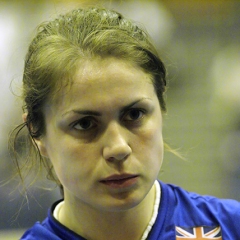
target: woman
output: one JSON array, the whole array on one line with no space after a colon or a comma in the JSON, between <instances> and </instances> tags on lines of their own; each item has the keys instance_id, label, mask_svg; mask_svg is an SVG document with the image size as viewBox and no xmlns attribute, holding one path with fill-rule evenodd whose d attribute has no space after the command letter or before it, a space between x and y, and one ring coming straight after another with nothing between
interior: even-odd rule
<instances>
[{"instance_id":1,"label":"woman","mask_svg":"<svg viewBox=\"0 0 240 240\"><path fill-rule=\"evenodd\" d=\"M22 239L91 239L95 240L176 239L240 239L239 227L240 219L240 203L230 200L220 200L210 197L204 197L189 193L178 187L165 184L157 180L163 159L162 114L165 110L164 92L166 88L165 69L147 34L133 22L124 18L121 14L105 9L90 8L75 10L52 21L41 25L36 36L31 43L25 62L23 81L23 95L25 103L24 124L19 127L28 126L30 143L37 153L38 159L47 169L48 174L58 183L63 192L63 199L54 204L50 210L47 218L41 223L37 223L23 235Z\"/></svg>"}]
</instances>

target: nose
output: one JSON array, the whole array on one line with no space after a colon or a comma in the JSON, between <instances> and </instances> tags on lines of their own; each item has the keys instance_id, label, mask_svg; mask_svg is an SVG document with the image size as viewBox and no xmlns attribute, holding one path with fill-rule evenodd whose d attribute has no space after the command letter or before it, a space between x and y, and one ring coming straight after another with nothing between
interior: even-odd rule
<instances>
[{"instance_id":1,"label":"nose","mask_svg":"<svg viewBox=\"0 0 240 240\"><path fill-rule=\"evenodd\" d=\"M108 126L104 134L104 138L103 157L108 161L121 161L126 160L129 155L131 154L132 150L127 141L126 136L126 130L121 126L117 124L110 124L112 125Z\"/></svg>"}]
</instances>

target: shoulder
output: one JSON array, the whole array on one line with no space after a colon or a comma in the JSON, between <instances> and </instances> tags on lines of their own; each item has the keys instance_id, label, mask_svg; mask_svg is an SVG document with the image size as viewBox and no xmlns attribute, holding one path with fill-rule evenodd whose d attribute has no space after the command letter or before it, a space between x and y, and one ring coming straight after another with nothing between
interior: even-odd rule
<instances>
[{"instance_id":1,"label":"shoulder","mask_svg":"<svg viewBox=\"0 0 240 240\"><path fill-rule=\"evenodd\" d=\"M32 240L37 239L42 240L40 239L59 240L62 239L58 237L57 234L58 231L54 231L52 227L53 224L55 220L52 213L57 204L62 200L58 200L60 201L55 202L48 211L48 215L43 222L37 222L30 228L26 231L20 239L21 240Z\"/></svg>"},{"instance_id":2,"label":"shoulder","mask_svg":"<svg viewBox=\"0 0 240 240\"><path fill-rule=\"evenodd\" d=\"M40 222L36 222L30 229L28 229L20 239L23 240L44 239L49 240L47 239L56 240L60 240L60 238L58 237L46 227L42 224Z\"/></svg>"},{"instance_id":3,"label":"shoulder","mask_svg":"<svg viewBox=\"0 0 240 240\"><path fill-rule=\"evenodd\" d=\"M220 215L223 216L224 214L237 215L240 217L240 202L230 199L220 199L212 196L202 195L196 194L198 193L189 192L185 190L180 187L170 184L165 184L161 182L161 187L163 191L163 193L167 193L167 194L171 201L175 204L175 208L182 211L187 210L191 210L199 212L211 212L216 215Z\"/></svg>"},{"instance_id":4,"label":"shoulder","mask_svg":"<svg viewBox=\"0 0 240 240\"><path fill-rule=\"evenodd\" d=\"M169 184L164 184L165 186L179 204L183 205L187 205L189 206L193 205L198 209L206 210L207 209L212 209L212 211L216 211L224 209L227 211L225 212L231 212L236 213L236 212L240 213L240 202L237 201L232 199L220 199L216 197L212 196L204 195L200 195L196 193L187 191L177 186Z\"/></svg>"},{"instance_id":5,"label":"shoulder","mask_svg":"<svg viewBox=\"0 0 240 240\"><path fill-rule=\"evenodd\" d=\"M84 238L83 238L72 231L63 225L54 218L53 213L55 207L63 200L59 200L53 204L51 208L48 212L48 216L42 223L38 222L33 225L33 227L32 227L25 232L21 239L22 240L64 240L73 239L84 240Z\"/></svg>"},{"instance_id":6,"label":"shoulder","mask_svg":"<svg viewBox=\"0 0 240 240\"><path fill-rule=\"evenodd\" d=\"M212 227L220 227L223 235L225 238L223 239L236 239L237 236L240 240L239 226L240 218L240 202L235 200L227 199L221 199L211 196L204 196L191 192L189 192L177 186L169 184L165 184L161 182L161 185L163 201L161 203L160 207L168 208L167 218L167 222L172 224L176 226L185 227L192 227L190 228L207 226Z\"/></svg>"}]
</instances>

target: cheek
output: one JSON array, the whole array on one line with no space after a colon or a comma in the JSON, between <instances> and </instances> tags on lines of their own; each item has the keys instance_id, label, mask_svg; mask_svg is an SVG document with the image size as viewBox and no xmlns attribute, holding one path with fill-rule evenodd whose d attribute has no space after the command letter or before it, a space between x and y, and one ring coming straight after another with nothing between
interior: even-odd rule
<instances>
[{"instance_id":1,"label":"cheek","mask_svg":"<svg viewBox=\"0 0 240 240\"><path fill-rule=\"evenodd\" d=\"M161 117L159 116L155 116L155 118L151 119L148 123L144 128L140 130L140 134L142 135L142 140L147 144L154 146L156 145L161 146L162 144L162 124Z\"/></svg>"},{"instance_id":2,"label":"cheek","mask_svg":"<svg viewBox=\"0 0 240 240\"><path fill-rule=\"evenodd\" d=\"M158 118L154 120L156 121L151 121L146 128L142 129L140 133L141 137L141 143L139 143L139 147L141 145L142 147L141 154L148 155L146 156L150 158L151 163L159 164L161 165L163 157L163 144L162 129L162 125L161 118Z\"/></svg>"},{"instance_id":3,"label":"cheek","mask_svg":"<svg viewBox=\"0 0 240 240\"><path fill-rule=\"evenodd\" d=\"M57 142L55 147L49 145L49 149L51 150L50 157L56 173L59 179L63 184L67 182L73 182L81 180L86 178L86 176L90 175L93 168L90 164L94 162L93 155L95 154L94 149L91 148L73 141L65 138ZM95 158L96 160L96 155Z\"/></svg>"},{"instance_id":4,"label":"cheek","mask_svg":"<svg viewBox=\"0 0 240 240\"><path fill-rule=\"evenodd\" d=\"M156 128L155 127L151 127L143 129L139 134L140 137L139 137L137 142L135 144L138 150L136 151L146 152L149 156L156 157L162 157L163 153L163 144L162 131L161 126ZM139 146L143 146L141 147L139 149Z\"/></svg>"}]
</instances>

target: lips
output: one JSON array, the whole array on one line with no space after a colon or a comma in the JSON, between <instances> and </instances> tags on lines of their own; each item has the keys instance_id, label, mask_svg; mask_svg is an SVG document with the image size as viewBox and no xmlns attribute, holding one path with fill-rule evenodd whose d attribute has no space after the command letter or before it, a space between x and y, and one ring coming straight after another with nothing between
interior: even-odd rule
<instances>
[{"instance_id":1,"label":"lips","mask_svg":"<svg viewBox=\"0 0 240 240\"><path fill-rule=\"evenodd\" d=\"M132 186L136 183L138 179L138 175L130 174L121 174L119 175L112 175L108 177L101 180L100 179L100 183L101 183L107 186L114 188L124 188Z\"/></svg>"}]
</instances>

